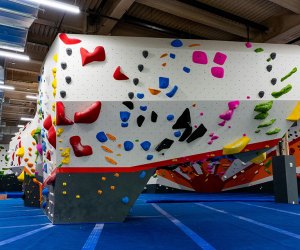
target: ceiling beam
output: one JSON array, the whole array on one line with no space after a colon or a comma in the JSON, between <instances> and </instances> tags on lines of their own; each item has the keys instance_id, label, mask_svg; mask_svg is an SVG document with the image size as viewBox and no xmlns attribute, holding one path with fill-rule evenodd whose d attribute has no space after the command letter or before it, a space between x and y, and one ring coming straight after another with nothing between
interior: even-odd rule
<instances>
[{"instance_id":1,"label":"ceiling beam","mask_svg":"<svg viewBox=\"0 0 300 250\"><path fill-rule=\"evenodd\" d=\"M6 67L5 69L9 71L15 71L23 73L30 74L38 76L40 75L40 72L28 70L18 69L19 68Z\"/></svg>"},{"instance_id":2,"label":"ceiling beam","mask_svg":"<svg viewBox=\"0 0 300 250\"><path fill-rule=\"evenodd\" d=\"M297 14L300 14L300 4L299 0L269 0L269 1L274 3L280 6L293 12Z\"/></svg>"},{"instance_id":3,"label":"ceiling beam","mask_svg":"<svg viewBox=\"0 0 300 250\"><path fill-rule=\"evenodd\" d=\"M139 3L155 9L157 9L170 14L198 23L199 23L233 34L244 38L248 38L246 26L244 24L240 24L217 16L215 15L199 9L190 5L180 2L176 0L135 0ZM250 30L249 35L250 39L256 36L258 32L254 32L253 30Z\"/></svg>"}]
</instances>

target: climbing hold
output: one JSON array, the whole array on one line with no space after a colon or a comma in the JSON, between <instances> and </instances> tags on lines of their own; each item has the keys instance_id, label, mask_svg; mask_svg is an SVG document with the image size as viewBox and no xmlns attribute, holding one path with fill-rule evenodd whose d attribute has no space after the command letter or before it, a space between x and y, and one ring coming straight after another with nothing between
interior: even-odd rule
<instances>
[{"instance_id":1,"label":"climbing hold","mask_svg":"<svg viewBox=\"0 0 300 250\"><path fill-rule=\"evenodd\" d=\"M141 115L137 117L137 124L140 128L141 127L145 119L146 118L142 115Z\"/></svg>"},{"instance_id":2,"label":"climbing hold","mask_svg":"<svg viewBox=\"0 0 300 250\"><path fill-rule=\"evenodd\" d=\"M178 118L176 122L172 127L172 129L180 129L187 128L191 122L190 111L188 108L186 108L179 118Z\"/></svg>"},{"instance_id":3,"label":"climbing hold","mask_svg":"<svg viewBox=\"0 0 300 250\"><path fill-rule=\"evenodd\" d=\"M101 46L96 46L93 52L89 52L85 49L81 47L80 50L81 57L82 61L82 66L84 66L92 62L96 61L100 62L105 61L106 56L105 55L105 51L103 47Z\"/></svg>"},{"instance_id":4,"label":"climbing hold","mask_svg":"<svg viewBox=\"0 0 300 250\"><path fill-rule=\"evenodd\" d=\"M58 60L58 53L55 53L53 57L53 59L57 64Z\"/></svg>"},{"instance_id":5,"label":"climbing hold","mask_svg":"<svg viewBox=\"0 0 300 250\"><path fill-rule=\"evenodd\" d=\"M156 95L160 93L161 91L156 89L148 88L149 92L153 95Z\"/></svg>"},{"instance_id":6,"label":"climbing hold","mask_svg":"<svg viewBox=\"0 0 300 250\"><path fill-rule=\"evenodd\" d=\"M47 206L47 202L45 200L42 204L42 208L45 209Z\"/></svg>"},{"instance_id":7,"label":"climbing hold","mask_svg":"<svg viewBox=\"0 0 300 250\"><path fill-rule=\"evenodd\" d=\"M49 130L52 125L52 122L51 115L48 115L44 121L43 123L43 127L47 130Z\"/></svg>"},{"instance_id":8,"label":"climbing hold","mask_svg":"<svg viewBox=\"0 0 300 250\"><path fill-rule=\"evenodd\" d=\"M267 112L262 112L258 114L254 117L254 119L261 120L262 120L268 117L269 113Z\"/></svg>"},{"instance_id":9,"label":"climbing hold","mask_svg":"<svg viewBox=\"0 0 300 250\"><path fill-rule=\"evenodd\" d=\"M133 92L129 92L128 95L129 99L133 99L134 97L134 93Z\"/></svg>"},{"instance_id":10,"label":"climbing hold","mask_svg":"<svg viewBox=\"0 0 300 250\"><path fill-rule=\"evenodd\" d=\"M66 96L66 91L62 91L64 90L60 91L60 96L63 98L67 97Z\"/></svg>"},{"instance_id":11,"label":"climbing hold","mask_svg":"<svg viewBox=\"0 0 300 250\"><path fill-rule=\"evenodd\" d=\"M129 79L125 74L121 72L121 68L122 67L118 66L115 71L113 75L114 79L117 80L127 80Z\"/></svg>"},{"instance_id":12,"label":"climbing hold","mask_svg":"<svg viewBox=\"0 0 300 250\"><path fill-rule=\"evenodd\" d=\"M168 63L162 63L162 65L164 68L167 64Z\"/></svg>"},{"instance_id":13,"label":"climbing hold","mask_svg":"<svg viewBox=\"0 0 300 250\"><path fill-rule=\"evenodd\" d=\"M171 57L169 58L175 59L176 57L176 55L172 53L171 52L169 56Z\"/></svg>"},{"instance_id":14,"label":"climbing hold","mask_svg":"<svg viewBox=\"0 0 300 250\"><path fill-rule=\"evenodd\" d=\"M141 171L139 177L139 178L143 179L146 175L146 171Z\"/></svg>"},{"instance_id":15,"label":"climbing hold","mask_svg":"<svg viewBox=\"0 0 300 250\"><path fill-rule=\"evenodd\" d=\"M277 80L276 78L272 78L271 80L271 84L274 85L276 84Z\"/></svg>"},{"instance_id":16,"label":"climbing hold","mask_svg":"<svg viewBox=\"0 0 300 250\"><path fill-rule=\"evenodd\" d=\"M261 164L265 159L266 161L266 152L265 152L263 153L262 153L257 156L251 160L249 161L255 164Z\"/></svg>"},{"instance_id":17,"label":"climbing hold","mask_svg":"<svg viewBox=\"0 0 300 250\"><path fill-rule=\"evenodd\" d=\"M112 150L108 147L104 145L101 145L101 147L104 151L109 153L113 153L113 150Z\"/></svg>"},{"instance_id":18,"label":"climbing hold","mask_svg":"<svg viewBox=\"0 0 300 250\"><path fill-rule=\"evenodd\" d=\"M258 94L259 97L262 98L263 98L264 94L265 94L264 91L260 91Z\"/></svg>"},{"instance_id":19,"label":"climbing hold","mask_svg":"<svg viewBox=\"0 0 300 250\"><path fill-rule=\"evenodd\" d=\"M24 155L24 151L25 153L24 148L25 147L21 147L19 148L18 148L16 152L16 156L21 157L25 156Z\"/></svg>"},{"instance_id":20,"label":"climbing hold","mask_svg":"<svg viewBox=\"0 0 300 250\"><path fill-rule=\"evenodd\" d=\"M269 102L264 102L256 105L254 111L258 112L262 112L264 113L272 109L273 101L267 101Z\"/></svg>"},{"instance_id":21,"label":"climbing hold","mask_svg":"<svg viewBox=\"0 0 300 250\"><path fill-rule=\"evenodd\" d=\"M219 115L219 118L225 121L227 121L231 120L232 117L234 113L234 110L228 110L223 113Z\"/></svg>"},{"instance_id":22,"label":"climbing hold","mask_svg":"<svg viewBox=\"0 0 300 250\"><path fill-rule=\"evenodd\" d=\"M224 64L227 58L227 54L226 56L225 54L220 52L216 52L215 56L214 57L213 62L217 64L222 65Z\"/></svg>"},{"instance_id":23,"label":"climbing hold","mask_svg":"<svg viewBox=\"0 0 300 250\"><path fill-rule=\"evenodd\" d=\"M180 142L181 140L181 142L186 140L191 134L193 129L192 128L190 124L187 125L189 126L187 126L179 139Z\"/></svg>"},{"instance_id":24,"label":"climbing hold","mask_svg":"<svg viewBox=\"0 0 300 250\"><path fill-rule=\"evenodd\" d=\"M143 149L143 150L148 151L149 150L151 146L151 142L147 141L145 141L140 144Z\"/></svg>"},{"instance_id":25,"label":"climbing hold","mask_svg":"<svg viewBox=\"0 0 300 250\"><path fill-rule=\"evenodd\" d=\"M223 78L224 76L224 69L221 67L212 67L211 69L211 73L214 77L219 78Z\"/></svg>"},{"instance_id":26,"label":"climbing hold","mask_svg":"<svg viewBox=\"0 0 300 250\"><path fill-rule=\"evenodd\" d=\"M124 111L120 111L120 118L122 122L127 122L129 120L130 116L130 112Z\"/></svg>"},{"instance_id":27,"label":"climbing hold","mask_svg":"<svg viewBox=\"0 0 300 250\"><path fill-rule=\"evenodd\" d=\"M133 110L134 108L134 104L130 101L124 101L122 104L126 106L128 109Z\"/></svg>"},{"instance_id":28,"label":"climbing hold","mask_svg":"<svg viewBox=\"0 0 300 250\"><path fill-rule=\"evenodd\" d=\"M272 119L268 121L265 121L260 124L259 125L257 128L261 128L271 126L276 120L277 119Z\"/></svg>"},{"instance_id":29,"label":"climbing hold","mask_svg":"<svg viewBox=\"0 0 300 250\"><path fill-rule=\"evenodd\" d=\"M251 48L252 46L251 42L246 42L245 45L247 48Z\"/></svg>"},{"instance_id":30,"label":"climbing hold","mask_svg":"<svg viewBox=\"0 0 300 250\"><path fill-rule=\"evenodd\" d=\"M101 142L102 143L106 142L108 139L106 135L103 131L99 131L101 132L98 132L96 136L97 140Z\"/></svg>"},{"instance_id":31,"label":"climbing hold","mask_svg":"<svg viewBox=\"0 0 300 250\"><path fill-rule=\"evenodd\" d=\"M171 42L171 46L176 47L182 47L183 45L182 41L178 39L176 39Z\"/></svg>"},{"instance_id":32,"label":"climbing hold","mask_svg":"<svg viewBox=\"0 0 300 250\"><path fill-rule=\"evenodd\" d=\"M236 154L241 152L247 145L250 141L250 138L246 136L244 136L240 138L232 143L228 144L223 147L223 154L225 155L232 154Z\"/></svg>"},{"instance_id":33,"label":"climbing hold","mask_svg":"<svg viewBox=\"0 0 300 250\"><path fill-rule=\"evenodd\" d=\"M181 136L181 132L179 131L175 131L174 134L175 137L180 137Z\"/></svg>"},{"instance_id":34,"label":"climbing hold","mask_svg":"<svg viewBox=\"0 0 300 250\"><path fill-rule=\"evenodd\" d=\"M22 173L17 177L18 181L23 182L24 180L24 171L22 171Z\"/></svg>"},{"instance_id":35,"label":"climbing hold","mask_svg":"<svg viewBox=\"0 0 300 250\"><path fill-rule=\"evenodd\" d=\"M296 106L286 119L286 120L295 122L299 120L300 120L300 101L299 101Z\"/></svg>"},{"instance_id":36,"label":"climbing hold","mask_svg":"<svg viewBox=\"0 0 300 250\"><path fill-rule=\"evenodd\" d=\"M127 151L131 151L133 149L134 145L131 141L125 141L123 145L126 152Z\"/></svg>"},{"instance_id":37,"label":"climbing hold","mask_svg":"<svg viewBox=\"0 0 300 250\"><path fill-rule=\"evenodd\" d=\"M69 84L71 83L71 77L70 76L66 76L65 79L68 85Z\"/></svg>"},{"instance_id":38,"label":"climbing hold","mask_svg":"<svg viewBox=\"0 0 300 250\"><path fill-rule=\"evenodd\" d=\"M114 164L112 165L117 165L117 162L113 159L107 156L105 156L106 161L109 163Z\"/></svg>"},{"instance_id":39,"label":"climbing hold","mask_svg":"<svg viewBox=\"0 0 300 250\"><path fill-rule=\"evenodd\" d=\"M60 136L64 131L64 129L62 128L58 128L57 131L57 136L60 137Z\"/></svg>"},{"instance_id":40,"label":"climbing hold","mask_svg":"<svg viewBox=\"0 0 300 250\"><path fill-rule=\"evenodd\" d=\"M159 88L164 89L166 89L169 85L169 78L165 77L159 77Z\"/></svg>"},{"instance_id":41,"label":"climbing hold","mask_svg":"<svg viewBox=\"0 0 300 250\"><path fill-rule=\"evenodd\" d=\"M204 136L207 131L206 127L202 124L190 135L191 136L187 139L187 143L189 143L203 136ZM212 138L214 137L210 138L213 140L218 139L215 136L214 139Z\"/></svg>"},{"instance_id":42,"label":"climbing hold","mask_svg":"<svg viewBox=\"0 0 300 250\"><path fill-rule=\"evenodd\" d=\"M291 91L292 87L292 86L293 85L289 84L283 88L279 91L275 92L272 92L271 94L274 98L278 98L287 93L290 91Z\"/></svg>"},{"instance_id":43,"label":"climbing hold","mask_svg":"<svg viewBox=\"0 0 300 250\"><path fill-rule=\"evenodd\" d=\"M262 130L258 129L254 131L256 132L254 133L258 133Z\"/></svg>"},{"instance_id":44,"label":"climbing hold","mask_svg":"<svg viewBox=\"0 0 300 250\"><path fill-rule=\"evenodd\" d=\"M169 121L172 121L174 119L174 115L173 114L169 114L167 117L168 122Z\"/></svg>"},{"instance_id":45,"label":"climbing hold","mask_svg":"<svg viewBox=\"0 0 300 250\"><path fill-rule=\"evenodd\" d=\"M165 53L161 55L160 58L163 58L167 56L168 54L169 53Z\"/></svg>"},{"instance_id":46,"label":"climbing hold","mask_svg":"<svg viewBox=\"0 0 300 250\"><path fill-rule=\"evenodd\" d=\"M266 132L267 135L271 135L279 133L281 130L280 128L277 128L270 130Z\"/></svg>"},{"instance_id":47,"label":"climbing hold","mask_svg":"<svg viewBox=\"0 0 300 250\"><path fill-rule=\"evenodd\" d=\"M89 124L94 122L97 120L100 113L101 107L101 103L102 102L98 101L96 102L95 102L89 107L85 110L81 112L76 112L74 115L74 122L77 123L85 123Z\"/></svg>"},{"instance_id":48,"label":"climbing hold","mask_svg":"<svg viewBox=\"0 0 300 250\"><path fill-rule=\"evenodd\" d=\"M228 106L229 110L234 110L239 106L240 102L238 100L235 100L228 102Z\"/></svg>"},{"instance_id":49,"label":"climbing hold","mask_svg":"<svg viewBox=\"0 0 300 250\"><path fill-rule=\"evenodd\" d=\"M60 101L56 103L56 125L72 125L74 122L69 119L65 116L65 108L63 102L60 102Z\"/></svg>"},{"instance_id":50,"label":"climbing hold","mask_svg":"<svg viewBox=\"0 0 300 250\"><path fill-rule=\"evenodd\" d=\"M48 140L51 145L55 148L56 148L56 134L55 127L52 125L48 132Z\"/></svg>"},{"instance_id":51,"label":"climbing hold","mask_svg":"<svg viewBox=\"0 0 300 250\"><path fill-rule=\"evenodd\" d=\"M125 128L128 127L128 123L121 123L121 127Z\"/></svg>"},{"instance_id":52,"label":"climbing hold","mask_svg":"<svg viewBox=\"0 0 300 250\"><path fill-rule=\"evenodd\" d=\"M142 72L144 68L145 67L141 64L138 65L138 69L141 73Z\"/></svg>"},{"instance_id":53,"label":"climbing hold","mask_svg":"<svg viewBox=\"0 0 300 250\"><path fill-rule=\"evenodd\" d=\"M162 141L161 141L155 149L158 152L162 151L160 150L169 149L171 147L174 142L175 141L170 139L166 138Z\"/></svg>"},{"instance_id":54,"label":"climbing hold","mask_svg":"<svg viewBox=\"0 0 300 250\"><path fill-rule=\"evenodd\" d=\"M92 155L93 153L92 147L88 145L82 145L81 142L81 138L78 136L74 136L70 137L70 140L69 140L72 147L75 155L76 157L80 157L85 156Z\"/></svg>"},{"instance_id":55,"label":"climbing hold","mask_svg":"<svg viewBox=\"0 0 300 250\"><path fill-rule=\"evenodd\" d=\"M74 38L69 38L65 33L61 33L59 36L59 37L61 40L62 41L66 44L69 45L77 44L81 42L81 40Z\"/></svg>"},{"instance_id":56,"label":"climbing hold","mask_svg":"<svg viewBox=\"0 0 300 250\"><path fill-rule=\"evenodd\" d=\"M66 51L67 55L70 56L72 55L72 49L71 48L67 48Z\"/></svg>"},{"instance_id":57,"label":"climbing hold","mask_svg":"<svg viewBox=\"0 0 300 250\"><path fill-rule=\"evenodd\" d=\"M134 78L133 81L134 85L138 85L139 81L139 79L138 78Z\"/></svg>"},{"instance_id":58,"label":"climbing hold","mask_svg":"<svg viewBox=\"0 0 300 250\"><path fill-rule=\"evenodd\" d=\"M292 75L297 72L297 67L294 67L288 74L281 78L281 82L282 82L288 78Z\"/></svg>"},{"instance_id":59,"label":"climbing hold","mask_svg":"<svg viewBox=\"0 0 300 250\"><path fill-rule=\"evenodd\" d=\"M268 65L266 68L268 72L271 72L272 70L272 65Z\"/></svg>"},{"instance_id":60,"label":"climbing hold","mask_svg":"<svg viewBox=\"0 0 300 250\"><path fill-rule=\"evenodd\" d=\"M154 111L152 111L151 114L151 122L154 122L154 124L157 120L158 116L156 112Z\"/></svg>"},{"instance_id":61,"label":"climbing hold","mask_svg":"<svg viewBox=\"0 0 300 250\"><path fill-rule=\"evenodd\" d=\"M183 71L187 73L190 73L190 68L187 67L183 67Z\"/></svg>"},{"instance_id":62,"label":"climbing hold","mask_svg":"<svg viewBox=\"0 0 300 250\"><path fill-rule=\"evenodd\" d=\"M276 57L276 54L277 53L273 52L270 54L270 57L273 61Z\"/></svg>"},{"instance_id":63,"label":"climbing hold","mask_svg":"<svg viewBox=\"0 0 300 250\"><path fill-rule=\"evenodd\" d=\"M42 149L42 145L41 144L37 144L36 147L37 150L40 155L42 155L43 151Z\"/></svg>"},{"instance_id":64,"label":"climbing hold","mask_svg":"<svg viewBox=\"0 0 300 250\"><path fill-rule=\"evenodd\" d=\"M152 160L153 159L153 155L147 155L146 159L148 160Z\"/></svg>"},{"instance_id":65,"label":"climbing hold","mask_svg":"<svg viewBox=\"0 0 300 250\"><path fill-rule=\"evenodd\" d=\"M107 136L109 140L114 141L116 141L116 137L114 135L107 133L106 136Z\"/></svg>"},{"instance_id":66,"label":"climbing hold","mask_svg":"<svg viewBox=\"0 0 300 250\"><path fill-rule=\"evenodd\" d=\"M197 64L207 64L208 62L207 54L205 52L201 51L194 51L192 55L192 61Z\"/></svg>"},{"instance_id":67,"label":"climbing hold","mask_svg":"<svg viewBox=\"0 0 300 250\"><path fill-rule=\"evenodd\" d=\"M49 193L49 187L48 189L47 187L42 190L42 195L48 197Z\"/></svg>"},{"instance_id":68,"label":"climbing hold","mask_svg":"<svg viewBox=\"0 0 300 250\"><path fill-rule=\"evenodd\" d=\"M139 99L143 99L144 98L144 94L142 93L137 93L137 98Z\"/></svg>"},{"instance_id":69,"label":"climbing hold","mask_svg":"<svg viewBox=\"0 0 300 250\"><path fill-rule=\"evenodd\" d=\"M144 58L147 58L149 53L147 52L149 51L146 50L142 51L142 54Z\"/></svg>"},{"instance_id":70,"label":"climbing hold","mask_svg":"<svg viewBox=\"0 0 300 250\"><path fill-rule=\"evenodd\" d=\"M129 198L126 196L121 199L123 204L128 204L129 202Z\"/></svg>"},{"instance_id":71,"label":"climbing hold","mask_svg":"<svg viewBox=\"0 0 300 250\"><path fill-rule=\"evenodd\" d=\"M147 110L147 106L140 106L140 110L142 111L146 111Z\"/></svg>"},{"instance_id":72,"label":"climbing hold","mask_svg":"<svg viewBox=\"0 0 300 250\"><path fill-rule=\"evenodd\" d=\"M262 48L258 48L254 50L256 53L259 53L264 51L264 49Z\"/></svg>"},{"instance_id":73,"label":"climbing hold","mask_svg":"<svg viewBox=\"0 0 300 250\"><path fill-rule=\"evenodd\" d=\"M64 71L67 67L67 64L64 62L61 63L61 67Z\"/></svg>"},{"instance_id":74,"label":"climbing hold","mask_svg":"<svg viewBox=\"0 0 300 250\"><path fill-rule=\"evenodd\" d=\"M178 89L178 87L179 86L175 85L174 86L170 92L166 93L166 97L167 96L170 98L172 98L176 93Z\"/></svg>"}]
</instances>

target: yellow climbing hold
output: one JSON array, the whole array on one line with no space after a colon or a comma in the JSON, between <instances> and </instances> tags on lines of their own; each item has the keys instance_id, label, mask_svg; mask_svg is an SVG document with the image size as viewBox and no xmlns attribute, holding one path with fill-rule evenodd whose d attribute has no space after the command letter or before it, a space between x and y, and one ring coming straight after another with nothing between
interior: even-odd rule
<instances>
[{"instance_id":1,"label":"yellow climbing hold","mask_svg":"<svg viewBox=\"0 0 300 250\"><path fill-rule=\"evenodd\" d=\"M24 180L24 171L22 171L22 173L17 177L18 181L19 181L23 182Z\"/></svg>"},{"instance_id":2,"label":"yellow climbing hold","mask_svg":"<svg viewBox=\"0 0 300 250\"><path fill-rule=\"evenodd\" d=\"M67 183L65 182L63 182L63 186L67 186Z\"/></svg>"},{"instance_id":3,"label":"yellow climbing hold","mask_svg":"<svg viewBox=\"0 0 300 250\"><path fill-rule=\"evenodd\" d=\"M223 147L223 153L224 155L240 153L246 146L250 141L250 138L246 136L244 136L240 138L232 143L228 144Z\"/></svg>"},{"instance_id":4,"label":"yellow climbing hold","mask_svg":"<svg viewBox=\"0 0 300 250\"><path fill-rule=\"evenodd\" d=\"M57 64L58 60L58 53L55 53L53 57L53 59Z\"/></svg>"},{"instance_id":5,"label":"yellow climbing hold","mask_svg":"<svg viewBox=\"0 0 300 250\"><path fill-rule=\"evenodd\" d=\"M80 197L80 195L76 195L76 198L79 199Z\"/></svg>"},{"instance_id":6,"label":"yellow climbing hold","mask_svg":"<svg viewBox=\"0 0 300 250\"><path fill-rule=\"evenodd\" d=\"M59 151L63 151L63 148L61 147L60 146Z\"/></svg>"},{"instance_id":7,"label":"yellow climbing hold","mask_svg":"<svg viewBox=\"0 0 300 250\"><path fill-rule=\"evenodd\" d=\"M54 117L52 121L53 125L56 126L56 118Z\"/></svg>"},{"instance_id":8,"label":"yellow climbing hold","mask_svg":"<svg viewBox=\"0 0 300 250\"><path fill-rule=\"evenodd\" d=\"M286 119L286 120L295 122L299 120L300 120L300 101L299 101L296 106L290 114Z\"/></svg>"},{"instance_id":9,"label":"yellow climbing hold","mask_svg":"<svg viewBox=\"0 0 300 250\"><path fill-rule=\"evenodd\" d=\"M57 81L55 77L54 80L52 82L52 88L56 89L57 87Z\"/></svg>"},{"instance_id":10,"label":"yellow climbing hold","mask_svg":"<svg viewBox=\"0 0 300 250\"><path fill-rule=\"evenodd\" d=\"M70 148L65 148L65 150L61 153L61 157L65 157L60 161L64 164L69 164L70 162Z\"/></svg>"},{"instance_id":11,"label":"yellow climbing hold","mask_svg":"<svg viewBox=\"0 0 300 250\"><path fill-rule=\"evenodd\" d=\"M56 89L54 89L53 92L53 97L57 96L56 95Z\"/></svg>"},{"instance_id":12,"label":"yellow climbing hold","mask_svg":"<svg viewBox=\"0 0 300 250\"><path fill-rule=\"evenodd\" d=\"M62 192L64 196L65 195L68 193L65 191Z\"/></svg>"},{"instance_id":13,"label":"yellow climbing hold","mask_svg":"<svg viewBox=\"0 0 300 250\"><path fill-rule=\"evenodd\" d=\"M55 78L56 76L57 69L56 68L52 68L52 73Z\"/></svg>"},{"instance_id":14,"label":"yellow climbing hold","mask_svg":"<svg viewBox=\"0 0 300 250\"><path fill-rule=\"evenodd\" d=\"M16 156L21 157L25 156L24 155L24 147L19 147L21 148L18 148L16 152Z\"/></svg>"},{"instance_id":15,"label":"yellow climbing hold","mask_svg":"<svg viewBox=\"0 0 300 250\"><path fill-rule=\"evenodd\" d=\"M62 143L64 141L61 139L59 139L59 142Z\"/></svg>"},{"instance_id":16,"label":"yellow climbing hold","mask_svg":"<svg viewBox=\"0 0 300 250\"><path fill-rule=\"evenodd\" d=\"M62 128L58 128L57 131L57 136L60 137L60 136L64 131L64 129Z\"/></svg>"},{"instance_id":17,"label":"yellow climbing hold","mask_svg":"<svg viewBox=\"0 0 300 250\"><path fill-rule=\"evenodd\" d=\"M53 103L52 106L52 111L55 111L55 103Z\"/></svg>"},{"instance_id":18,"label":"yellow climbing hold","mask_svg":"<svg viewBox=\"0 0 300 250\"><path fill-rule=\"evenodd\" d=\"M259 164L263 162L265 159L266 161L266 153L263 153L259 155L251 160L252 163Z\"/></svg>"}]
</instances>

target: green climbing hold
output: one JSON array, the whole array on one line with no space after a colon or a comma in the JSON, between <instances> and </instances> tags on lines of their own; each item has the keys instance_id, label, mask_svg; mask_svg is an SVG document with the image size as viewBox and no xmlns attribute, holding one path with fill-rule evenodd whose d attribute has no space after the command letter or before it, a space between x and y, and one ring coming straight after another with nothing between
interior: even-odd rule
<instances>
[{"instance_id":1,"label":"green climbing hold","mask_svg":"<svg viewBox=\"0 0 300 250\"><path fill-rule=\"evenodd\" d=\"M270 119L272 120L262 122L258 127L259 128L267 127L272 125L276 120L277 119Z\"/></svg>"},{"instance_id":2,"label":"green climbing hold","mask_svg":"<svg viewBox=\"0 0 300 250\"><path fill-rule=\"evenodd\" d=\"M288 78L292 75L297 72L297 67L294 67L288 74L281 78L281 82L282 82Z\"/></svg>"},{"instance_id":3,"label":"green climbing hold","mask_svg":"<svg viewBox=\"0 0 300 250\"><path fill-rule=\"evenodd\" d=\"M268 118L266 117L270 114L267 112L263 112L258 114L253 118L258 120L262 120L266 118Z\"/></svg>"},{"instance_id":4,"label":"green climbing hold","mask_svg":"<svg viewBox=\"0 0 300 250\"><path fill-rule=\"evenodd\" d=\"M280 91L276 92L272 92L271 94L274 98L278 98L283 95L287 93L292 89L292 85L290 84L288 84L288 85L281 89Z\"/></svg>"},{"instance_id":5,"label":"green climbing hold","mask_svg":"<svg viewBox=\"0 0 300 250\"><path fill-rule=\"evenodd\" d=\"M279 133L281 130L280 128L275 128L275 129L267 131L266 133L267 135L271 135Z\"/></svg>"},{"instance_id":6,"label":"green climbing hold","mask_svg":"<svg viewBox=\"0 0 300 250\"><path fill-rule=\"evenodd\" d=\"M271 166L272 160L268 160L265 164L265 168L269 168Z\"/></svg>"},{"instance_id":7,"label":"green climbing hold","mask_svg":"<svg viewBox=\"0 0 300 250\"><path fill-rule=\"evenodd\" d=\"M272 109L273 101L268 101L270 102L264 102L256 105L254 111L258 112L267 113L267 111L271 110Z\"/></svg>"},{"instance_id":8,"label":"green climbing hold","mask_svg":"<svg viewBox=\"0 0 300 250\"><path fill-rule=\"evenodd\" d=\"M263 52L265 50L262 48L258 48L254 50L256 53Z\"/></svg>"},{"instance_id":9,"label":"green climbing hold","mask_svg":"<svg viewBox=\"0 0 300 250\"><path fill-rule=\"evenodd\" d=\"M261 132L260 131L260 129L258 129L254 132L257 133Z\"/></svg>"},{"instance_id":10,"label":"green climbing hold","mask_svg":"<svg viewBox=\"0 0 300 250\"><path fill-rule=\"evenodd\" d=\"M9 161L9 159L8 155L5 155L5 161Z\"/></svg>"}]
</instances>

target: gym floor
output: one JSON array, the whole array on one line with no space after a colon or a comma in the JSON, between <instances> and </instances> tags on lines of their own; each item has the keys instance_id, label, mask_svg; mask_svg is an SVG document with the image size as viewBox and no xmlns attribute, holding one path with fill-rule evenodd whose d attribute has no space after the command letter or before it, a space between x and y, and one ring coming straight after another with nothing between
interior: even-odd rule
<instances>
[{"instance_id":1,"label":"gym floor","mask_svg":"<svg viewBox=\"0 0 300 250\"><path fill-rule=\"evenodd\" d=\"M52 225L40 209L24 207L22 199L15 198L0 201L0 249L12 250L17 249L31 249L54 250L70 249L141 250L157 249L162 250L220 249L300 249L300 205L278 204L274 203L272 196L260 194L206 194L185 193L183 194L144 194L140 196L127 219L124 223L110 223L62 225Z\"/></svg>"}]
</instances>

